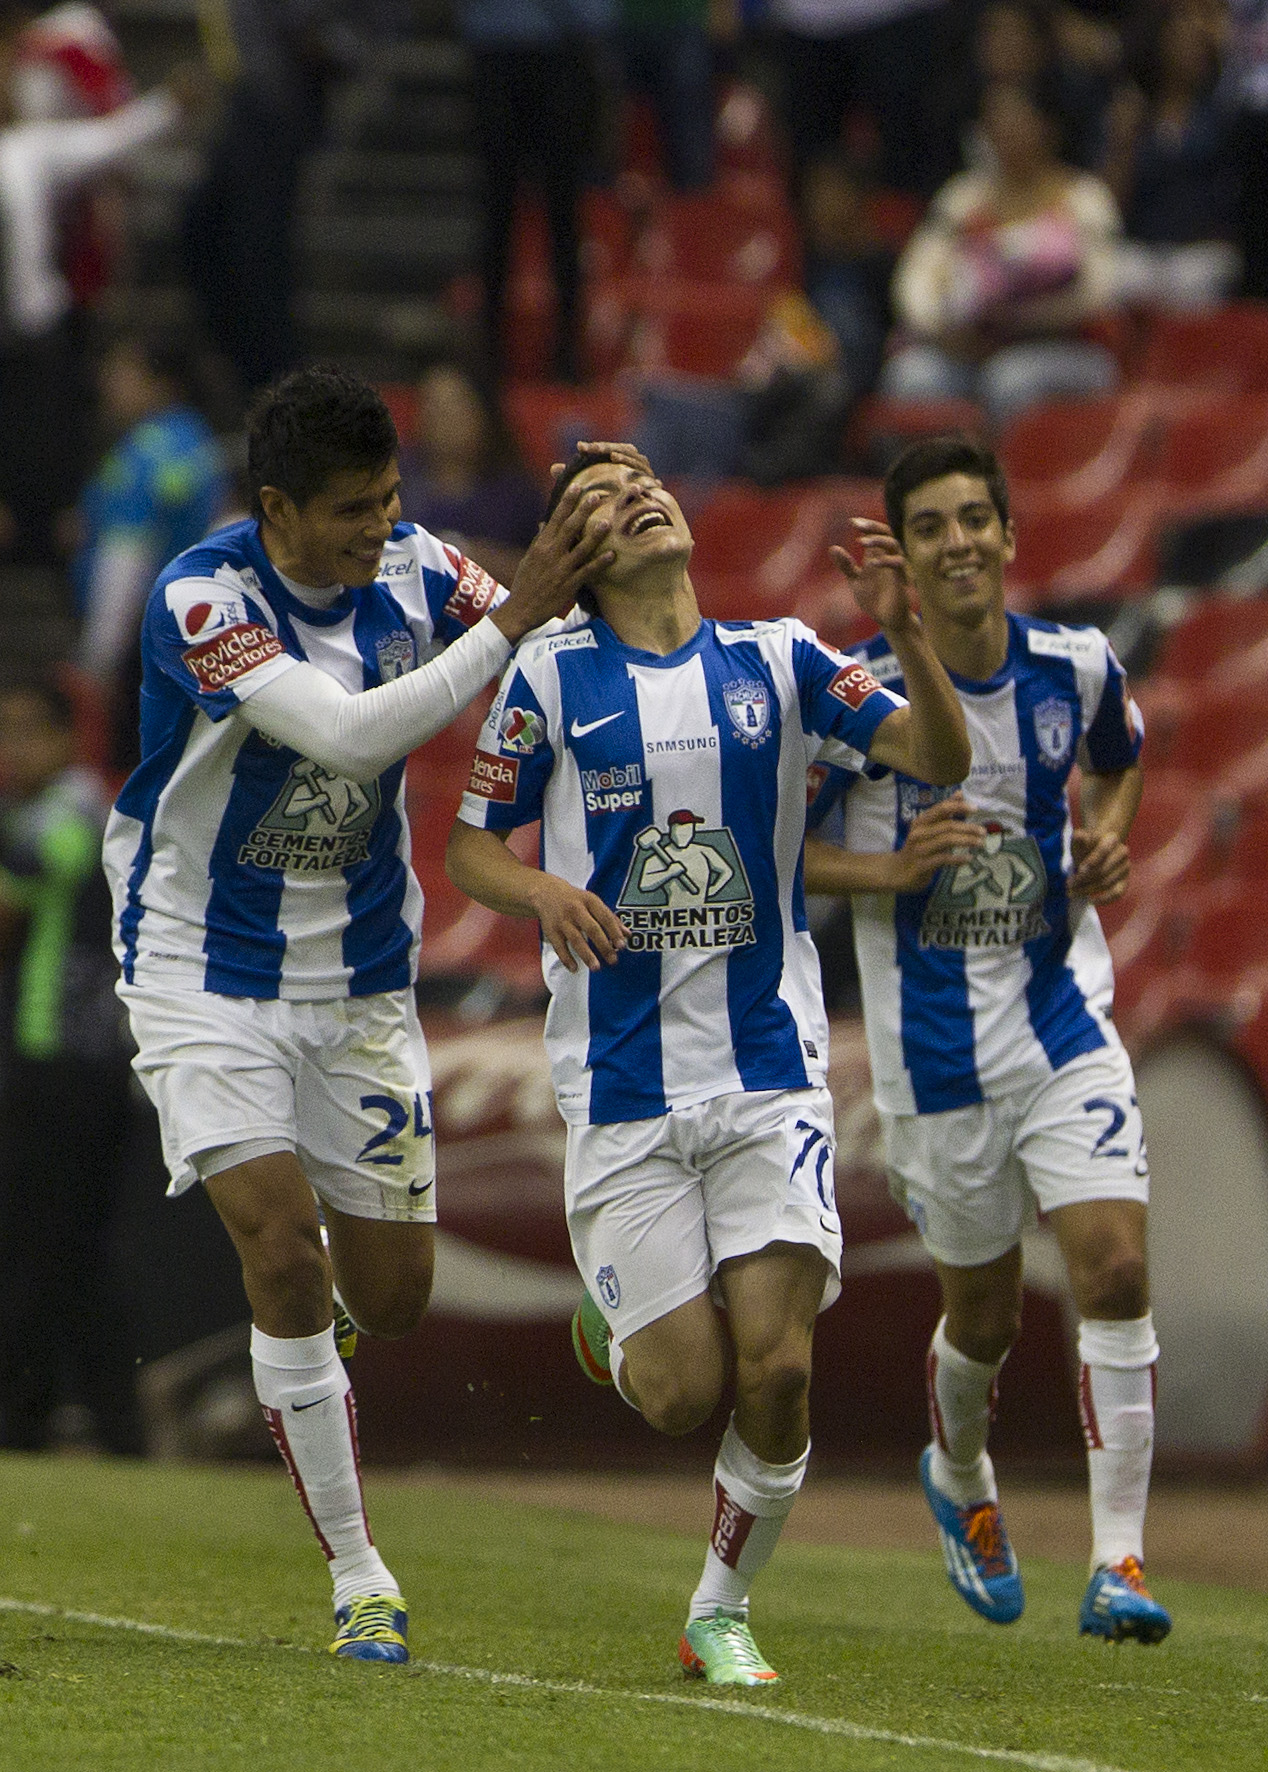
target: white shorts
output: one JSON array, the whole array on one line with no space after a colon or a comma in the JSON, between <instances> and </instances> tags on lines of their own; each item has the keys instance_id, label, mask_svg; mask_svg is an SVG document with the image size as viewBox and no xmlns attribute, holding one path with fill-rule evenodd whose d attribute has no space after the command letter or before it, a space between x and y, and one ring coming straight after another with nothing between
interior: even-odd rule
<instances>
[{"instance_id":1,"label":"white shorts","mask_svg":"<svg viewBox=\"0 0 1268 1772\"><path fill-rule=\"evenodd\" d=\"M1148 1204L1149 1178L1143 1128L1130 1061L1121 1046L1113 1045L1071 1061L1038 1086L998 1097L985 1103L939 1113L905 1115L881 1114L891 1191L919 1231L926 1248L939 1261L951 1266L977 1266L993 1261L1015 1245L1036 1212L1094 1200L1122 1198Z\"/></svg>"},{"instance_id":2,"label":"white shorts","mask_svg":"<svg viewBox=\"0 0 1268 1772\"><path fill-rule=\"evenodd\" d=\"M611 1124L568 1126L564 1187L569 1228L577 1267L619 1341L708 1290L720 1263L779 1242L811 1246L823 1253L831 1269L820 1309L839 1296L842 1238L833 1189L834 1115L827 1089L733 1093L658 1117Z\"/></svg>"},{"instance_id":3,"label":"white shorts","mask_svg":"<svg viewBox=\"0 0 1268 1772\"><path fill-rule=\"evenodd\" d=\"M435 1159L428 1056L411 991L311 1002L239 998L204 992L162 993L121 984L118 993L127 1006L139 1052L132 1064L158 1112L171 1195L183 1192L199 1178L198 1154L247 1143L294 1151L318 1198L350 1216L405 1222L435 1222Z\"/></svg>"}]
</instances>

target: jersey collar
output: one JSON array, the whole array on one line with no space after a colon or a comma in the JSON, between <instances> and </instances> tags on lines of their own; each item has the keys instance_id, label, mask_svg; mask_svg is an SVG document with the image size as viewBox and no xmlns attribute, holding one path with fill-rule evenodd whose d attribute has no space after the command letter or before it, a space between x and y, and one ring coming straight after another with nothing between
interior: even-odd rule
<instances>
[{"instance_id":1,"label":"jersey collar","mask_svg":"<svg viewBox=\"0 0 1268 1772\"><path fill-rule=\"evenodd\" d=\"M987 695L1005 687L1013 678L1022 641L1021 629L1014 616L1010 612L1006 617L1008 628L1008 646L1005 658L998 670L989 679L980 679L963 676L950 667L945 667L954 687L958 690L971 695Z\"/></svg>"},{"instance_id":2,"label":"jersey collar","mask_svg":"<svg viewBox=\"0 0 1268 1772\"><path fill-rule=\"evenodd\" d=\"M711 629L711 623L703 616L696 631L688 641L667 656L630 646L622 642L602 617L595 615L591 621L600 647L617 652L631 662L636 662L642 667L673 668L687 661L704 647Z\"/></svg>"},{"instance_id":3,"label":"jersey collar","mask_svg":"<svg viewBox=\"0 0 1268 1772\"><path fill-rule=\"evenodd\" d=\"M308 603L293 593L269 558L262 539L259 522L255 521L245 539L247 552L263 583L267 585L271 600L275 597L290 619L300 621L309 626L334 626L344 621L355 611L357 594L347 586L341 587L338 596L327 606L323 608Z\"/></svg>"}]
</instances>

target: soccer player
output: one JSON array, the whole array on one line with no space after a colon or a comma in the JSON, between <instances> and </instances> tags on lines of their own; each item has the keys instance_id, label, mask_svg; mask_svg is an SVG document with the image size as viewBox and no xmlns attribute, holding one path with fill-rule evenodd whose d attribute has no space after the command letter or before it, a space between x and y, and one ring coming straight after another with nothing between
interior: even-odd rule
<instances>
[{"instance_id":1,"label":"soccer player","mask_svg":"<svg viewBox=\"0 0 1268 1772\"><path fill-rule=\"evenodd\" d=\"M894 461L884 485L888 526L869 523L871 570L915 587L928 640L954 681L972 737L973 765L964 792L946 792L916 770L832 769L811 812L812 827L843 800L842 848L813 836L806 845L806 890L851 893L867 1035L892 1187L936 1263L944 1307L927 1358L932 1440L919 1466L953 1586L985 1618L1007 1624L1023 1610L1023 1587L1000 1513L996 1480L986 1445L998 1371L1021 1326L1023 1227L1037 1203L1058 1237L1079 1315L1079 1398L1091 1477L1092 1573L1079 1616L1079 1630L1114 1640L1160 1641L1172 1621L1144 1587L1142 1538L1152 1449L1156 1341L1149 1306L1146 1255L1147 1159L1131 1067L1110 1016L1113 981L1109 954L1094 906L1121 896L1128 877L1127 835L1141 796L1141 721L1111 647L1099 631L1006 613L1002 577L1015 548L1006 485L992 453L954 435L915 442ZM906 667L885 633L860 650L866 668L889 686L901 686ZM1077 761L1081 772L1081 822L1073 827L1067 784Z\"/></svg>"},{"instance_id":2,"label":"soccer player","mask_svg":"<svg viewBox=\"0 0 1268 1772\"><path fill-rule=\"evenodd\" d=\"M412 997L422 909L403 808L404 757L464 707L528 630L572 603L585 571L604 559L605 526L584 486L558 507L526 555L509 595L467 558L399 517L395 429L380 397L353 376L317 368L295 372L260 397L249 422L248 471L257 513L183 552L159 575L143 622L142 762L122 789L105 837L121 983L139 1052L133 1064L158 1110L173 1194L201 1180L239 1252L251 1314L256 1393L331 1567L337 1628L332 1653L373 1660L407 1660L405 1603L371 1539L362 1502L352 1396L332 1329L332 1269L353 1322L384 1337L408 1334L425 1310L432 1276L435 1172L428 1060Z\"/></svg>"},{"instance_id":3,"label":"soccer player","mask_svg":"<svg viewBox=\"0 0 1268 1772\"><path fill-rule=\"evenodd\" d=\"M589 574L586 623L525 642L510 665L484 727L446 860L452 879L473 897L501 912L539 919L550 1004L545 1032L558 1104L568 1125L564 1190L574 1255L588 1289L573 1328L579 1361L594 1380L613 1383L654 1428L678 1436L708 1419L734 1366L736 1404L716 1462L716 1522L678 1653L686 1673L719 1684L755 1685L776 1678L748 1630L749 1583L770 1557L802 1481L809 1451L808 1391L814 1318L839 1293L841 1234L833 1190L834 1115L826 1087L827 1025L800 882L806 767L824 745L852 768L870 761L952 784L968 766L966 734L954 695L898 583L868 579L860 592L904 663L909 707L792 619L723 625L701 619L687 570L693 539L677 503L649 473L622 461L576 456L555 480L554 500L578 486L601 491L612 559ZM505 845L510 829L541 817L543 867L526 866Z\"/></svg>"}]
</instances>

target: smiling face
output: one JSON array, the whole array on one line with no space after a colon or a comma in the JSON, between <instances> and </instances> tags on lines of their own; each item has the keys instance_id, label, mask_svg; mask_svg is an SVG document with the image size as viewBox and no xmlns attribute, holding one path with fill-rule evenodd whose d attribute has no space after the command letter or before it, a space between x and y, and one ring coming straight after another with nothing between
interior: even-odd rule
<instances>
[{"instance_id":1,"label":"smiling face","mask_svg":"<svg viewBox=\"0 0 1268 1772\"><path fill-rule=\"evenodd\" d=\"M333 473L322 489L301 505L276 487L262 486L259 497L265 514L265 545L272 561L284 575L308 587L323 588L335 584L357 586L371 583L378 572L382 551L400 514L400 475L394 458L379 470L354 469Z\"/></svg>"},{"instance_id":2,"label":"smiling face","mask_svg":"<svg viewBox=\"0 0 1268 1772\"><path fill-rule=\"evenodd\" d=\"M628 466L600 461L575 476L583 491L600 490L606 495L590 520L606 519L612 526L607 546L616 556L614 562L595 580L596 589L623 588L652 566L686 565L694 545L687 523L676 501L657 480Z\"/></svg>"},{"instance_id":3,"label":"smiling face","mask_svg":"<svg viewBox=\"0 0 1268 1772\"><path fill-rule=\"evenodd\" d=\"M1002 522L984 478L957 471L926 482L909 492L904 499L901 544L923 611L969 627L1003 609L1003 570L1015 555L1013 524Z\"/></svg>"}]
</instances>

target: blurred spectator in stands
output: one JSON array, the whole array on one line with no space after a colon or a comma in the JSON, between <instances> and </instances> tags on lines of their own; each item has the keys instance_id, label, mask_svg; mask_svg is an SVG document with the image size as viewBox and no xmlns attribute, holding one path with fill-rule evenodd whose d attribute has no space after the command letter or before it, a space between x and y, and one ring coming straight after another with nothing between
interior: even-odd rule
<instances>
[{"instance_id":1,"label":"blurred spectator in stands","mask_svg":"<svg viewBox=\"0 0 1268 1772\"><path fill-rule=\"evenodd\" d=\"M296 215L301 172L324 131L327 98L334 81L355 71L391 27L391 16L379 0L214 0L202 10L208 54L227 91L203 175L186 206L181 233L185 271L213 347L233 366L243 394L250 394L295 365L301 356L293 309L296 286Z\"/></svg>"},{"instance_id":2,"label":"blurred spectator in stands","mask_svg":"<svg viewBox=\"0 0 1268 1772\"><path fill-rule=\"evenodd\" d=\"M881 372L880 392L898 399L972 398L980 401L996 424L1038 401L1106 392L1117 383L1117 363L1106 347L1080 336L1080 326L1108 308L1114 296L1119 218L1112 194L1100 178L1068 168L1057 156L1061 117L1042 86L993 88L983 101L982 124L997 170L965 172L949 180L902 254L895 277L893 297L905 340Z\"/></svg>"},{"instance_id":3,"label":"blurred spectator in stands","mask_svg":"<svg viewBox=\"0 0 1268 1772\"><path fill-rule=\"evenodd\" d=\"M583 376L579 199L593 164L606 61L616 23L614 0L458 0L458 21L471 57L473 126L483 177L483 237L481 259L487 351L496 370L504 364L503 323L516 195L521 181L538 190L547 212L556 298L556 325L552 365L555 378L576 384Z\"/></svg>"},{"instance_id":4,"label":"blurred spectator in stands","mask_svg":"<svg viewBox=\"0 0 1268 1772\"><path fill-rule=\"evenodd\" d=\"M742 361L735 383L714 383L690 377L651 378L642 384L643 416L639 431L640 446L670 474L739 475L768 486L841 469L844 431L853 405L873 388L880 369L889 321L888 290L895 255L876 240L868 224L864 189L847 155L836 149L809 163L801 181L801 218L805 252L805 291L782 293L772 301L759 336Z\"/></svg>"},{"instance_id":5,"label":"blurred spectator in stands","mask_svg":"<svg viewBox=\"0 0 1268 1772\"><path fill-rule=\"evenodd\" d=\"M1103 172L1122 210L1126 239L1120 252L1121 294L1126 299L1173 308L1215 304L1231 293L1241 266L1235 246L1238 190L1233 116L1216 95L1221 73L1220 50L1211 29L1209 0L1155 0L1140 11L1129 45L1128 78L1117 93L1108 119Z\"/></svg>"},{"instance_id":6,"label":"blurred spectator in stands","mask_svg":"<svg viewBox=\"0 0 1268 1772\"><path fill-rule=\"evenodd\" d=\"M776 50L781 66L784 120L797 176L814 157L842 145L845 112L863 112L875 130L881 148L877 176L888 185L927 196L938 187L958 162L950 88L956 58L948 51L960 9L945 0L769 0L768 20L777 29Z\"/></svg>"},{"instance_id":7,"label":"blurred spectator in stands","mask_svg":"<svg viewBox=\"0 0 1268 1772\"><path fill-rule=\"evenodd\" d=\"M203 537L226 512L229 486L223 453L208 423L194 402L195 363L185 342L132 331L115 338L103 355L98 376L102 416L115 440L80 499L81 545L73 567L77 603L82 619L78 663L101 687L109 709L112 768L129 772L139 761L140 625L147 598L158 572L171 558Z\"/></svg>"},{"instance_id":8,"label":"blurred spectator in stands","mask_svg":"<svg viewBox=\"0 0 1268 1772\"><path fill-rule=\"evenodd\" d=\"M104 117L25 123L14 121L14 71L19 40L30 14L0 1L0 525L0 557L21 565L50 565L58 559L54 533L57 511L75 498L82 477L85 424L78 400L80 384L71 291L58 265L58 215L65 200L94 176L169 130L197 100L198 81L191 69L175 71L167 86L132 101Z\"/></svg>"},{"instance_id":9,"label":"blurred spectator in stands","mask_svg":"<svg viewBox=\"0 0 1268 1772\"><path fill-rule=\"evenodd\" d=\"M714 171L714 39L730 40L738 31L738 0L621 0L617 43L622 84L626 92L645 91L653 102L667 175L675 191L702 190L713 182Z\"/></svg>"},{"instance_id":10,"label":"blurred spectator in stands","mask_svg":"<svg viewBox=\"0 0 1268 1772\"><path fill-rule=\"evenodd\" d=\"M1239 199L1237 241L1243 260L1243 294L1260 299L1268 299L1268 125L1268 0L1228 0L1229 23L1228 56L1223 96L1235 115L1234 143L1239 183Z\"/></svg>"},{"instance_id":11,"label":"blurred spectator in stands","mask_svg":"<svg viewBox=\"0 0 1268 1772\"><path fill-rule=\"evenodd\" d=\"M418 382L418 420L416 438L406 441L400 453L402 516L457 546L503 583L509 583L540 523L545 503L540 489L526 469L493 387L458 359L441 358L425 368Z\"/></svg>"},{"instance_id":12,"label":"blurred spectator in stands","mask_svg":"<svg viewBox=\"0 0 1268 1772\"><path fill-rule=\"evenodd\" d=\"M23 122L51 122L109 115L135 95L118 40L100 10L79 0L69 0L37 16L17 41L13 88L15 120ZM76 192L62 209L60 260L77 312L91 311L111 283L123 244L125 223L122 192L114 181L103 178Z\"/></svg>"},{"instance_id":13,"label":"blurred spectator in stands","mask_svg":"<svg viewBox=\"0 0 1268 1772\"><path fill-rule=\"evenodd\" d=\"M961 131L965 161L970 167L989 167L991 150L978 121L984 95L993 85L1026 86L1045 80L1062 123L1062 156L1069 164L1089 169L1097 165L1102 147L1104 117L1112 94L1120 47L1115 33L1050 0L993 0L980 11L960 100Z\"/></svg>"},{"instance_id":14,"label":"blurred spectator in stands","mask_svg":"<svg viewBox=\"0 0 1268 1772\"><path fill-rule=\"evenodd\" d=\"M89 772L75 768L72 706L66 695L48 682L32 682L0 689L0 928L3 932L3 1085L0 1100L0 1283L5 1301L5 1329L0 1351L0 1445L34 1451L48 1444L58 1404L72 1400L87 1408L98 1444L115 1453L140 1454L145 1448L120 1287L113 1276L111 1228L122 1185L121 1162L130 1101L129 1048L114 991L117 968L110 948L110 903L100 859L105 810L100 785Z\"/></svg>"}]
</instances>

